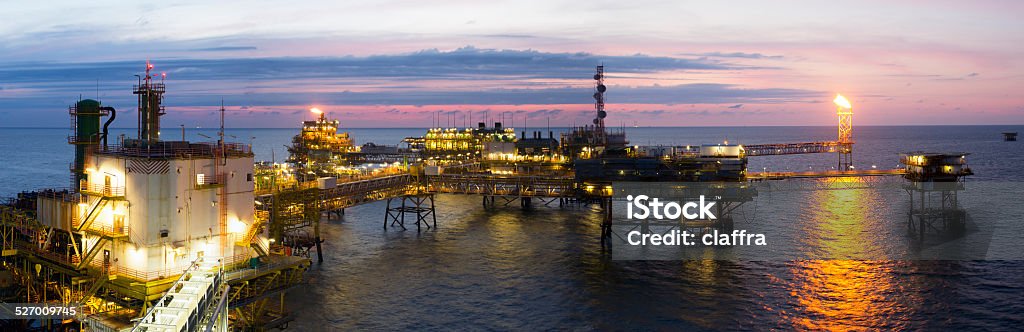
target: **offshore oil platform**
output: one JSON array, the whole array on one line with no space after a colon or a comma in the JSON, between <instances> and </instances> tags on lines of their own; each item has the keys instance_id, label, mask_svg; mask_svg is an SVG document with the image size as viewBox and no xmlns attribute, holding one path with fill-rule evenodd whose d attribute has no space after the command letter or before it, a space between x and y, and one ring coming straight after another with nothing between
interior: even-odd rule
<instances>
[{"instance_id":1,"label":"offshore oil platform","mask_svg":"<svg viewBox=\"0 0 1024 332\"><path fill-rule=\"evenodd\" d=\"M69 108L73 133L67 141L75 146L70 190L44 190L35 194L34 210L18 208L18 204L0 207L3 242L3 266L20 287L5 302L74 304L80 306L77 316L55 320L3 322L18 329L85 329L100 331L176 331L226 328L229 316L235 328L261 328L289 320L282 306L286 292L299 284L310 261L304 257L269 254L273 244L265 233L267 216L254 209L253 155L249 146L223 141L204 143L160 139L160 118L163 114L164 81L152 73L153 66L147 63L145 74L132 89L138 100L138 136L120 139L114 144L108 142L108 127L116 116L116 110L93 100L81 100ZM102 117L108 117L101 130L99 124Z\"/></svg>"},{"instance_id":2,"label":"offshore oil platform","mask_svg":"<svg viewBox=\"0 0 1024 332\"><path fill-rule=\"evenodd\" d=\"M292 316L286 306L286 293L301 284L314 254L323 262L320 220L342 217L347 207L384 200L383 227L407 229L407 220L418 229L438 227L433 197L438 194L479 195L485 208L504 206L588 206L602 211L602 245L611 235L615 182L681 182L705 184L719 200L716 220L689 221L681 226L698 230L732 228L731 211L756 196L758 183L793 183L801 190L844 189L870 186L872 179L902 179L913 200L907 227L923 237L926 229L957 228L967 216L956 204L956 192L962 190L964 177L972 174L964 154L907 153L902 157L903 169L856 169L853 164L852 107L847 99L837 95L838 134L836 141L750 145L724 143L687 146L630 146L623 131L615 132L605 127L605 68L599 65L594 76L595 106L593 124L570 128L566 133L516 131L499 123L480 122L473 128L429 128L423 136L404 139L405 146L359 145L319 108L315 120L305 122L289 148L290 155L285 163L254 162L251 146L224 141L223 127L216 143L161 140L159 119L163 114L164 77L151 74L153 66L147 62L145 74L132 89L138 98L138 131L135 137L108 142L108 129L117 111L94 100L81 100L69 108L73 133L67 140L76 147L71 167L71 189L34 191L0 207L3 272L15 287L6 288L4 302L74 304L83 308L75 317L4 323L20 329L82 328L101 331L261 330L286 327ZM834 153L839 157L835 170L802 172L747 172L747 159L753 157L803 153ZM679 196L706 194L680 189ZM843 181L855 176L866 181Z\"/></svg>"}]
</instances>

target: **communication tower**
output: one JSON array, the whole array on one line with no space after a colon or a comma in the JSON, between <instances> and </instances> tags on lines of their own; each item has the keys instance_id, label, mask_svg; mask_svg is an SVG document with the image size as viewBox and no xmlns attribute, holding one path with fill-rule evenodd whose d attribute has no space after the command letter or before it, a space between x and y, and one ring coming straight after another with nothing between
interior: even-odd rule
<instances>
[{"instance_id":1,"label":"communication tower","mask_svg":"<svg viewBox=\"0 0 1024 332\"><path fill-rule=\"evenodd\" d=\"M600 65L596 67L596 72L594 76L596 91L593 96L595 99L595 107L596 113L593 122L595 126L594 145L601 146L607 145L604 119L607 115L605 108L604 93L606 92L607 88L604 82L604 65Z\"/></svg>"}]
</instances>

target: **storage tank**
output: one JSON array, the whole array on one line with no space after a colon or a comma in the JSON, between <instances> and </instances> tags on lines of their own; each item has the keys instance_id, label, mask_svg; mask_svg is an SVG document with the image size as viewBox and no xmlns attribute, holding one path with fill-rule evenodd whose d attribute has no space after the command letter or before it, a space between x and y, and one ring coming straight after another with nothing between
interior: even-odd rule
<instances>
[{"instance_id":1,"label":"storage tank","mask_svg":"<svg viewBox=\"0 0 1024 332\"><path fill-rule=\"evenodd\" d=\"M85 178L84 169L85 155L88 148L99 143L100 135L100 117L105 115L100 109L100 102L90 99L85 99L76 103L69 111L74 120L75 125L74 127L75 133L68 141L75 145L75 158L72 172L74 175L72 188L78 189L79 182Z\"/></svg>"}]
</instances>

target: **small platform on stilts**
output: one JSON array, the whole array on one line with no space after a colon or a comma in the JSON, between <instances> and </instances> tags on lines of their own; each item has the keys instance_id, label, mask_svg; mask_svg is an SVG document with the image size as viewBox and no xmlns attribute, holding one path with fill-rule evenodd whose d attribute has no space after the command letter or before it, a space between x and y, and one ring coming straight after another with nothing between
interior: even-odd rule
<instances>
[{"instance_id":1,"label":"small platform on stilts","mask_svg":"<svg viewBox=\"0 0 1024 332\"><path fill-rule=\"evenodd\" d=\"M404 230L406 229L405 222L406 214L413 214L416 216L415 223L418 231L421 230L421 225L426 226L428 229L437 227L434 200L434 194L420 194L418 195L406 195L387 199L387 204L384 222L384 230L390 225L400 227Z\"/></svg>"}]
</instances>

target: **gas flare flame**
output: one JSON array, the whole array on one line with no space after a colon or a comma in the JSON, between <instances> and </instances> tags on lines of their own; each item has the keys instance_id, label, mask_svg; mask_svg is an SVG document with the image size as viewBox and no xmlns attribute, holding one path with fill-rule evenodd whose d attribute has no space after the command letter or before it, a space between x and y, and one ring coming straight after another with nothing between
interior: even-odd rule
<instances>
[{"instance_id":1,"label":"gas flare flame","mask_svg":"<svg viewBox=\"0 0 1024 332\"><path fill-rule=\"evenodd\" d=\"M841 94L837 94L837 95L833 101L836 105L842 108L848 109L852 109L852 106L848 100L843 96Z\"/></svg>"}]
</instances>

